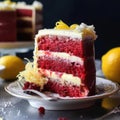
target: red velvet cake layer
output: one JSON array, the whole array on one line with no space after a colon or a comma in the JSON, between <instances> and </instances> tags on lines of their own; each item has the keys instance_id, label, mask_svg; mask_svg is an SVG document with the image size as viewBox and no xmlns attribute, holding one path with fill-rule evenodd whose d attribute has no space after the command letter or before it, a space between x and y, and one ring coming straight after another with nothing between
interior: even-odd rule
<instances>
[{"instance_id":1,"label":"red velvet cake layer","mask_svg":"<svg viewBox=\"0 0 120 120\"><path fill-rule=\"evenodd\" d=\"M80 89L79 90L78 93L79 91L81 95L81 93L80 88L84 86L84 88L87 88L85 89L87 92L86 96L93 95L95 94L95 87L96 81L95 83L96 78L94 73L90 73L86 74L82 74L81 77L81 85L80 86L74 85L73 84L74 82L73 80L73 83L69 84L60 85L60 86L64 86L65 87L66 85L67 88L73 86L76 86L71 89L74 91L76 87ZM58 85L60 84L59 80L55 79L55 80L56 81L52 80L49 78L47 79L50 79L48 82L45 86L46 86L44 90L48 90L56 93L60 93L61 92L62 93L63 92L64 94L64 90L62 89L59 91L57 89L58 86L56 87L55 85ZM66 96L69 96L70 92L69 94L64 95ZM51 85L52 83L54 86L54 87ZM55 89L54 90L55 87L57 88ZM79 95L78 97L80 97ZM62 76L62 73L61 74Z\"/></svg>"},{"instance_id":2,"label":"red velvet cake layer","mask_svg":"<svg viewBox=\"0 0 120 120\"><path fill-rule=\"evenodd\" d=\"M20 17L28 17L26 16L31 17L32 17L33 12L32 9L25 9L19 8L21 9L17 9L17 16Z\"/></svg>"},{"instance_id":3,"label":"red velvet cake layer","mask_svg":"<svg viewBox=\"0 0 120 120\"><path fill-rule=\"evenodd\" d=\"M18 28L17 35L18 37L16 38L20 41L30 41L34 39L34 35L38 32L38 30L42 28L42 21L41 16L42 18L42 14L41 10L37 10L33 8L34 9L29 9L30 8L26 9L17 9L17 18L18 16L17 23L17 30ZM25 32L24 33L24 29L26 29L26 28L30 30L31 28L31 31ZM19 32L19 29L23 29L23 32ZM22 18L24 19L21 19Z\"/></svg>"},{"instance_id":4,"label":"red velvet cake layer","mask_svg":"<svg viewBox=\"0 0 120 120\"><path fill-rule=\"evenodd\" d=\"M46 90L50 90L49 91L57 93L61 96L66 97L64 96L77 97L83 97L87 95L89 91L88 90L86 87L87 86L79 86L69 85L71 84L67 85L62 85L61 83L57 82L53 82L49 79L47 84L46 84L44 89Z\"/></svg>"},{"instance_id":5,"label":"red velvet cake layer","mask_svg":"<svg viewBox=\"0 0 120 120\"><path fill-rule=\"evenodd\" d=\"M94 74L92 75L87 76L85 81L85 85L78 86L70 84L66 85L66 84L64 85L59 82L59 80L55 80L58 82L56 82L48 78L48 81L46 85L45 85L43 90L41 91L49 91L57 93L61 96L66 97L64 96L77 97L83 97L93 95L95 94L95 76ZM40 90L40 86L39 86L34 83L26 82L24 85L23 89L25 90L26 89L34 89L39 91ZM89 78L89 82L88 80Z\"/></svg>"},{"instance_id":6,"label":"red velvet cake layer","mask_svg":"<svg viewBox=\"0 0 120 120\"><path fill-rule=\"evenodd\" d=\"M37 62L38 62L38 68L46 69L49 70L59 72L64 72L69 74L73 74L75 76L81 77L82 74L94 73L95 71L95 67L93 58L86 59L82 59L84 60L84 64L82 65L79 63L71 62L68 60L66 60L58 58L53 59L51 55L51 59L50 57L40 57Z\"/></svg>"},{"instance_id":7,"label":"red velvet cake layer","mask_svg":"<svg viewBox=\"0 0 120 120\"><path fill-rule=\"evenodd\" d=\"M14 11L0 11L0 42L7 42L16 41L16 12Z\"/></svg>"},{"instance_id":8,"label":"red velvet cake layer","mask_svg":"<svg viewBox=\"0 0 120 120\"><path fill-rule=\"evenodd\" d=\"M21 8L19 9L18 7L17 12L17 18L18 16L17 23L17 40L20 41L29 41L33 40L33 33L34 35L33 28L33 15L34 9L27 9ZM29 28L32 30L30 31L24 31L24 29L28 29ZM28 17L29 20L27 20ZM21 19L22 18L24 19Z\"/></svg>"},{"instance_id":9,"label":"red velvet cake layer","mask_svg":"<svg viewBox=\"0 0 120 120\"><path fill-rule=\"evenodd\" d=\"M16 36L15 32L17 32L15 30L11 31L7 30L9 31L0 31L0 42L12 42L16 41Z\"/></svg>"},{"instance_id":10,"label":"red velvet cake layer","mask_svg":"<svg viewBox=\"0 0 120 120\"><path fill-rule=\"evenodd\" d=\"M0 22L5 22L5 21L9 22L12 21L16 21L16 15L16 11L0 11ZM15 19L13 19L14 17Z\"/></svg>"},{"instance_id":11,"label":"red velvet cake layer","mask_svg":"<svg viewBox=\"0 0 120 120\"><path fill-rule=\"evenodd\" d=\"M72 40L71 38L67 37L63 36L65 37L59 36L55 36L51 35L53 36L45 35L47 36L44 36L40 38L39 37L38 44L38 50L46 50L58 52L64 52L68 53L81 57L85 57L94 56L93 41L94 43L94 41L87 39L89 40L84 40L82 41L81 39L81 41L77 39Z\"/></svg>"}]
</instances>

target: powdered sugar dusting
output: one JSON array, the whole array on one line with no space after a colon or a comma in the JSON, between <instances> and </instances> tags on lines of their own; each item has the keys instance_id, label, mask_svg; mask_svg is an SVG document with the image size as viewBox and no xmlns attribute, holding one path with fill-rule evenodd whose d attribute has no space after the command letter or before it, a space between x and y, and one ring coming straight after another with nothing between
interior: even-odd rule
<instances>
[{"instance_id":1,"label":"powdered sugar dusting","mask_svg":"<svg viewBox=\"0 0 120 120\"><path fill-rule=\"evenodd\" d=\"M0 79L0 120L13 120L13 118L14 116L14 120L17 119L15 120L19 120L18 119L19 116L23 118L27 118L29 116L24 115L26 116L23 116L23 112L22 114L20 108L16 108L16 104L20 102L22 100L20 99L19 99L10 95L6 92L5 93L4 86L7 86L5 85L9 83L5 83L4 80Z\"/></svg>"}]
</instances>

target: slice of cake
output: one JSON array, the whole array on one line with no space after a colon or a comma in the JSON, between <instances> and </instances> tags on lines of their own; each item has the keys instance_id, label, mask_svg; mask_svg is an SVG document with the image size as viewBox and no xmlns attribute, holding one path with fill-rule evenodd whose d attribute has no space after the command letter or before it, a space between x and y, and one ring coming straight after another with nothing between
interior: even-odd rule
<instances>
[{"instance_id":1,"label":"slice of cake","mask_svg":"<svg viewBox=\"0 0 120 120\"><path fill-rule=\"evenodd\" d=\"M29 5L24 2L13 2L9 0L4 0L6 1L0 2L0 42L5 42L22 41L33 41L36 33L38 32L38 30L42 28L42 20L43 22L42 10L43 6L42 3L38 2L39 1L34 1L33 3Z\"/></svg>"},{"instance_id":2,"label":"slice of cake","mask_svg":"<svg viewBox=\"0 0 120 120\"><path fill-rule=\"evenodd\" d=\"M79 97L83 97L95 94L95 87L96 77L94 49L94 40L96 39L96 35L93 26L87 26L87 25L83 23L79 25L75 24L69 27L64 23L61 21L56 23L56 27L53 29L46 29L40 30L36 36L35 40L34 61L34 70L37 71L37 74L41 75L44 80L41 80L41 78L36 80L37 79L25 78L26 81L29 81L25 83L24 89L31 88L33 89L36 88L31 86L35 86L42 86L42 90L44 91L45 90L57 93L61 96ZM45 82L40 82L43 81Z\"/></svg>"},{"instance_id":3,"label":"slice of cake","mask_svg":"<svg viewBox=\"0 0 120 120\"><path fill-rule=\"evenodd\" d=\"M34 1L32 5L29 5L23 2L18 2L17 5L16 13L17 15L17 40L20 41L29 41L34 39L35 35L38 31L38 30L42 28L42 7L43 7L41 3L37 1Z\"/></svg>"},{"instance_id":4,"label":"slice of cake","mask_svg":"<svg viewBox=\"0 0 120 120\"><path fill-rule=\"evenodd\" d=\"M4 42L8 41L6 42L16 41L16 32L17 34L16 29L16 11L15 4L13 3L9 4L6 2L2 3L4 2L0 2L0 42ZM12 27L12 31L11 29Z\"/></svg>"}]
</instances>

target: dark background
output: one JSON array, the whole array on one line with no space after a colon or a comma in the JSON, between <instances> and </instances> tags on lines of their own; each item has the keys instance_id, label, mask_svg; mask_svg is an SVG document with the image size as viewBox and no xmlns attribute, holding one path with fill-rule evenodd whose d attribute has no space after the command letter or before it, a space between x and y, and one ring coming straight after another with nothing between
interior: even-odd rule
<instances>
[{"instance_id":1,"label":"dark background","mask_svg":"<svg viewBox=\"0 0 120 120\"><path fill-rule=\"evenodd\" d=\"M61 20L62 20L69 25L70 25L74 23L81 24L79 23L83 22L89 25L93 24L95 27L96 32L98 36L97 40L95 42L95 49L96 57L97 59L101 59L101 56L107 52L110 49L114 47L120 46L120 1L118 0L38 0L42 2L44 7L43 6L44 28L50 28L54 27L56 21ZM31 3L35 0L23 0L25 1L30 4ZM13 0L16 1L18 1L17 0ZM22 1L22 0L18 0L20 1Z\"/></svg>"}]
</instances>

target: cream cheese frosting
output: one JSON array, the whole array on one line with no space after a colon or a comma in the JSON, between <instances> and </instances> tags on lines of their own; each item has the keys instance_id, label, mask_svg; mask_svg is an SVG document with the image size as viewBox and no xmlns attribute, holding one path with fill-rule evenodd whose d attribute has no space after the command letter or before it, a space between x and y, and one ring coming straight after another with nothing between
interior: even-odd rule
<instances>
[{"instance_id":1,"label":"cream cheese frosting","mask_svg":"<svg viewBox=\"0 0 120 120\"><path fill-rule=\"evenodd\" d=\"M34 9L38 10L43 8L43 4L42 3L38 1L34 1L31 5L27 4L25 3L27 2L17 2L17 8L21 7L19 8L23 7L24 9L31 8L36 8Z\"/></svg>"},{"instance_id":2,"label":"cream cheese frosting","mask_svg":"<svg viewBox=\"0 0 120 120\"><path fill-rule=\"evenodd\" d=\"M41 37L45 35L50 35L63 36L68 36L72 38L79 38L81 41L82 39L82 34L81 33L73 32L69 30L62 30L48 29L41 29L43 30L39 30L38 34L36 35L36 39ZM73 40L74 40L75 39L73 39Z\"/></svg>"},{"instance_id":3,"label":"cream cheese frosting","mask_svg":"<svg viewBox=\"0 0 120 120\"><path fill-rule=\"evenodd\" d=\"M0 10L3 11L1 10L7 11L12 10L16 10L16 3L14 2L12 2L8 0L9 1L0 2Z\"/></svg>"},{"instance_id":4,"label":"cream cheese frosting","mask_svg":"<svg viewBox=\"0 0 120 120\"><path fill-rule=\"evenodd\" d=\"M38 1L35 1L31 4L33 5L29 5L25 3L27 2L13 2L10 0L5 0L7 1L0 2L0 10L6 10L7 11L12 10L16 10L16 8L17 8L21 7L19 8L23 7L25 9L30 8L34 8L38 10L43 8L43 4L42 3Z\"/></svg>"},{"instance_id":5,"label":"cream cheese frosting","mask_svg":"<svg viewBox=\"0 0 120 120\"><path fill-rule=\"evenodd\" d=\"M64 52L52 52L41 50L39 50L36 55L40 57L45 56L49 56L47 57L51 56L54 60L54 58L58 57L62 59L67 61L68 60L71 62L81 63L79 64L83 65L83 59L79 57L72 55L69 54Z\"/></svg>"},{"instance_id":6,"label":"cream cheese frosting","mask_svg":"<svg viewBox=\"0 0 120 120\"><path fill-rule=\"evenodd\" d=\"M54 29L59 30L66 30L79 33L83 35L82 36L83 39L87 37L88 38L92 38L94 41L97 37L95 30L95 27L92 25L88 25L84 23L79 24L81 25L75 24L73 24L69 26L61 20L57 22L56 23L56 27L55 25Z\"/></svg>"},{"instance_id":7,"label":"cream cheese frosting","mask_svg":"<svg viewBox=\"0 0 120 120\"><path fill-rule=\"evenodd\" d=\"M82 27L82 29L78 27L78 29L77 27L74 31L72 30L65 30L51 29L47 29L39 30L38 35L37 33L36 38L39 38L45 35L51 35L62 36L66 36L67 37L68 36L72 38L74 39L72 40L76 40L77 37L79 41L80 40L83 40L87 38L89 38L93 40L95 40L97 36L96 35L93 31L91 27L93 26L86 28L88 29L83 29Z\"/></svg>"},{"instance_id":8,"label":"cream cheese frosting","mask_svg":"<svg viewBox=\"0 0 120 120\"><path fill-rule=\"evenodd\" d=\"M42 9L43 8L43 4L42 3L38 1L34 1L32 5L33 6L37 9Z\"/></svg>"},{"instance_id":9,"label":"cream cheese frosting","mask_svg":"<svg viewBox=\"0 0 120 120\"><path fill-rule=\"evenodd\" d=\"M71 75L73 74L69 74L58 72L56 72L44 69L39 69L41 73L49 78L52 78L50 79L57 82L58 81L64 85L65 84L69 84L79 86L81 85L81 79L78 77Z\"/></svg>"}]
</instances>

